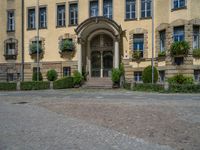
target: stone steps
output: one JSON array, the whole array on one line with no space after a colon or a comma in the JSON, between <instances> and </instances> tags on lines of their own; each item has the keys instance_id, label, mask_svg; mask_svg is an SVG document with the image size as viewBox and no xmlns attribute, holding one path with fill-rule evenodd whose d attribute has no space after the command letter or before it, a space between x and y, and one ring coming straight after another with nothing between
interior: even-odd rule
<instances>
[{"instance_id":1,"label":"stone steps","mask_svg":"<svg viewBox=\"0 0 200 150\"><path fill-rule=\"evenodd\" d=\"M111 78L89 78L87 82L85 82L85 85L84 83L83 88L88 88L92 89L90 88L95 89L108 89L112 88L112 82Z\"/></svg>"}]
</instances>

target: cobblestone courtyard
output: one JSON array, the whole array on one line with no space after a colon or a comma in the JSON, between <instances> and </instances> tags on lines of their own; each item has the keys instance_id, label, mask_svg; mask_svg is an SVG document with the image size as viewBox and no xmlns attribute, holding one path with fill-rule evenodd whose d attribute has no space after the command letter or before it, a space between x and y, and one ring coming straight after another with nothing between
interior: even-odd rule
<instances>
[{"instance_id":1,"label":"cobblestone courtyard","mask_svg":"<svg viewBox=\"0 0 200 150\"><path fill-rule=\"evenodd\" d=\"M200 150L200 95L184 94L168 94L146 93L132 92L124 90L94 90L72 89L70 90L62 90L56 91L52 90L42 91L14 92L0 92L0 150L46 150L97 150L174 150Z\"/></svg>"}]
</instances>

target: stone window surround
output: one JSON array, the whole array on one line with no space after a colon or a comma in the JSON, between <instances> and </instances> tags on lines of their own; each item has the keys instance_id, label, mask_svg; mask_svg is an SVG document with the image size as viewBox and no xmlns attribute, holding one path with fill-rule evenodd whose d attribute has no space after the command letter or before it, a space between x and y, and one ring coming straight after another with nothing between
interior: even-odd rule
<instances>
[{"instance_id":1,"label":"stone window surround","mask_svg":"<svg viewBox=\"0 0 200 150\"><path fill-rule=\"evenodd\" d=\"M77 42L77 38L75 34L66 33L66 34L59 36L58 41L59 39L58 48L59 50L59 43L63 40L68 39L72 39L72 42L76 44ZM76 51L76 46L75 49Z\"/></svg>"},{"instance_id":2,"label":"stone window surround","mask_svg":"<svg viewBox=\"0 0 200 150\"><path fill-rule=\"evenodd\" d=\"M174 27L183 26L184 26L185 32L184 30L185 34L185 40L189 42L190 45L194 44L193 43L193 26L196 25L200 26L200 19L194 19L187 21L188 20L179 19L177 20L176 20L169 24L168 23L164 23L160 25L156 28L156 57L157 57L160 50L160 39L159 32L165 30L166 32L166 50L168 50L170 49L170 46L173 42L173 35ZM192 54L192 50L191 48L189 54ZM170 52L166 51L167 53L168 56Z\"/></svg>"},{"instance_id":3,"label":"stone window surround","mask_svg":"<svg viewBox=\"0 0 200 150\"><path fill-rule=\"evenodd\" d=\"M144 36L144 45L143 58L148 58L148 31L145 29L141 28L138 28L134 29L129 32L129 53L130 51L129 55L129 59L130 57L132 60L133 48L133 41L134 43L133 36L135 34L143 34Z\"/></svg>"}]
</instances>

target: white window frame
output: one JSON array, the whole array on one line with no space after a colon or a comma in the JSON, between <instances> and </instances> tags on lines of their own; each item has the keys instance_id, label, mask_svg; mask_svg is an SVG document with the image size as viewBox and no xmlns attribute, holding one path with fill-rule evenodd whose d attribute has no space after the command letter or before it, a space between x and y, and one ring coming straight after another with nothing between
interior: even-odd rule
<instances>
[{"instance_id":1,"label":"white window frame","mask_svg":"<svg viewBox=\"0 0 200 150\"><path fill-rule=\"evenodd\" d=\"M89 12L90 17L95 17L99 15L99 1L97 0L90 0L90 4L88 5L90 5ZM97 13L96 11L96 7L94 8L90 7L92 6L91 3L93 2L97 2ZM92 12L92 13L91 14L91 12Z\"/></svg>"},{"instance_id":2,"label":"white window frame","mask_svg":"<svg viewBox=\"0 0 200 150\"><path fill-rule=\"evenodd\" d=\"M64 4L61 4L57 5L57 27L62 27L66 25L66 14L65 16L66 10L66 5ZM58 10L59 6L64 6L64 9L60 10L59 9ZM61 18L59 18L59 15L61 15ZM61 24L58 23L61 22Z\"/></svg>"},{"instance_id":3,"label":"white window frame","mask_svg":"<svg viewBox=\"0 0 200 150\"><path fill-rule=\"evenodd\" d=\"M147 0L141 0L141 18L145 18L152 17L152 0ZM147 16L147 12L149 11L147 8L147 3L149 3L149 1L150 1L151 4L150 7L151 5L150 9L151 15L149 16ZM146 9L142 10L142 2L146 3L145 4L145 8ZM145 12L145 16L142 16L142 12Z\"/></svg>"},{"instance_id":4,"label":"white window frame","mask_svg":"<svg viewBox=\"0 0 200 150\"><path fill-rule=\"evenodd\" d=\"M47 7L40 7L39 11L39 27L42 28L46 28L47 26ZM45 9L45 11L41 14L41 10L40 9ZM41 20L41 15L43 16L43 20Z\"/></svg>"},{"instance_id":5,"label":"white window frame","mask_svg":"<svg viewBox=\"0 0 200 150\"><path fill-rule=\"evenodd\" d=\"M103 16L108 18L111 19L113 18L113 0L111 0L111 6L110 3L105 3L107 2L103 1ZM105 14L104 9L105 7L107 10L107 14ZM110 12L110 7L111 9L111 15Z\"/></svg>"},{"instance_id":6,"label":"white window frame","mask_svg":"<svg viewBox=\"0 0 200 150\"><path fill-rule=\"evenodd\" d=\"M35 29L36 28L36 11L35 8L28 8L28 29ZM30 10L34 10L34 14L29 15L29 12ZM29 19L31 19L29 20ZM30 22L29 22L30 21Z\"/></svg>"},{"instance_id":7,"label":"white window frame","mask_svg":"<svg viewBox=\"0 0 200 150\"><path fill-rule=\"evenodd\" d=\"M125 5L126 10L125 15L126 20L127 19L135 19L136 18L136 0L134 0L130 2L129 2L126 0L125 0L126 4ZM130 3L129 4L130 11L128 13L127 9L127 5L129 5L126 3ZM135 10L132 10L132 5L134 5L135 6ZM127 14L129 14L129 17L127 18ZM135 14L135 16L131 15L134 14Z\"/></svg>"},{"instance_id":8,"label":"white window frame","mask_svg":"<svg viewBox=\"0 0 200 150\"><path fill-rule=\"evenodd\" d=\"M187 6L187 0L185 0L185 6L181 7L180 4L180 0L177 0L175 1L178 1L178 6L179 7L175 8L174 3L175 0L173 0L171 0L172 5L172 9L176 9L182 8Z\"/></svg>"},{"instance_id":9,"label":"white window frame","mask_svg":"<svg viewBox=\"0 0 200 150\"><path fill-rule=\"evenodd\" d=\"M15 11L13 10L8 10L7 15L7 30L10 31L15 31ZM12 17L11 15L12 13Z\"/></svg>"},{"instance_id":10,"label":"white window frame","mask_svg":"<svg viewBox=\"0 0 200 150\"><path fill-rule=\"evenodd\" d=\"M69 6L69 25L77 25L78 23L78 3L70 3ZM77 7L72 7L71 9L71 5L77 5ZM73 15L74 16L71 16L71 12ZM77 17L76 15L77 12Z\"/></svg>"}]
</instances>

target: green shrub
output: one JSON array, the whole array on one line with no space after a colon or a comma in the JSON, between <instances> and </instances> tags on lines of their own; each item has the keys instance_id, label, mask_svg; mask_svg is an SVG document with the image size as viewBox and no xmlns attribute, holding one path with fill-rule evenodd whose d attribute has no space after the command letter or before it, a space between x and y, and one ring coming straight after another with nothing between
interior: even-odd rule
<instances>
[{"instance_id":1,"label":"green shrub","mask_svg":"<svg viewBox=\"0 0 200 150\"><path fill-rule=\"evenodd\" d=\"M46 81L30 81L26 82L21 82L21 86L20 84L21 87L21 90L39 90L50 89L50 82Z\"/></svg>"},{"instance_id":2,"label":"green shrub","mask_svg":"<svg viewBox=\"0 0 200 150\"><path fill-rule=\"evenodd\" d=\"M161 51L158 53L158 57L166 57L166 51Z\"/></svg>"},{"instance_id":3,"label":"green shrub","mask_svg":"<svg viewBox=\"0 0 200 150\"><path fill-rule=\"evenodd\" d=\"M0 82L0 90L10 91L18 89L17 88L17 84L15 83L2 82L1 84Z\"/></svg>"},{"instance_id":4,"label":"green shrub","mask_svg":"<svg viewBox=\"0 0 200 150\"><path fill-rule=\"evenodd\" d=\"M53 82L53 88L56 89L60 89L73 88L74 84L73 81L73 77L64 77L64 78L57 80Z\"/></svg>"},{"instance_id":5,"label":"green shrub","mask_svg":"<svg viewBox=\"0 0 200 150\"><path fill-rule=\"evenodd\" d=\"M169 92L174 93L200 93L200 84L197 85L193 84L173 84L169 86Z\"/></svg>"},{"instance_id":6,"label":"green shrub","mask_svg":"<svg viewBox=\"0 0 200 150\"><path fill-rule=\"evenodd\" d=\"M190 47L189 43L185 41L181 41L179 42L175 42L171 45L170 49L170 53L172 57L182 55L186 55L184 56L188 55Z\"/></svg>"},{"instance_id":7,"label":"green shrub","mask_svg":"<svg viewBox=\"0 0 200 150\"><path fill-rule=\"evenodd\" d=\"M47 76L48 81L53 81L57 80L57 76L58 76L57 72L53 69L52 69L48 71L46 76Z\"/></svg>"},{"instance_id":8,"label":"green shrub","mask_svg":"<svg viewBox=\"0 0 200 150\"><path fill-rule=\"evenodd\" d=\"M144 83L136 83L134 87L133 88L134 91L138 91L153 92L164 92L164 86L159 84Z\"/></svg>"},{"instance_id":9,"label":"green shrub","mask_svg":"<svg viewBox=\"0 0 200 150\"><path fill-rule=\"evenodd\" d=\"M124 88L128 90L131 90L131 83L129 83L125 82L124 84Z\"/></svg>"},{"instance_id":10,"label":"green shrub","mask_svg":"<svg viewBox=\"0 0 200 150\"><path fill-rule=\"evenodd\" d=\"M124 75L125 72L124 65L122 62L119 67L119 69L121 73L121 75Z\"/></svg>"},{"instance_id":11,"label":"green shrub","mask_svg":"<svg viewBox=\"0 0 200 150\"><path fill-rule=\"evenodd\" d=\"M74 45L73 41L72 41L68 39L65 39L61 41L59 47L61 52L66 52L75 50L74 49Z\"/></svg>"},{"instance_id":12,"label":"green shrub","mask_svg":"<svg viewBox=\"0 0 200 150\"><path fill-rule=\"evenodd\" d=\"M122 75L122 73L120 69L112 69L112 82L115 84L119 84L121 75Z\"/></svg>"},{"instance_id":13,"label":"green shrub","mask_svg":"<svg viewBox=\"0 0 200 150\"><path fill-rule=\"evenodd\" d=\"M31 54L37 54L37 47L37 43L31 43L29 47L30 53ZM43 50L41 44L38 45L39 47L39 54L43 52Z\"/></svg>"},{"instance_id":14,"label":"green shrub","mask_svg":"<svg viewBox=\"0 0 200 150\"><path fill-rule=\"evenodd\" d=\"M84 78L80 72L76 71L75 71L73 75L74 81L74 85L81 85L82 82Z\"/></svg>"},{"instance_id":15,"label":"green shrub","mask_svg":"<svg viewBox=\"0 0 200 150\"><path fill-rule=\"evenodd\" d=\"M144 83L152 83L152 66L149 66L145 68L142 74L142 79ZM154 67L154 83L156 83L158 79L158 72L156 67Z\"/></svg>"},{"instance_id":16,"label":"green shrub","mask_svg":"<svg viewBox=\"0 0 200 150\"><path fill-rule=\"evenodd\" d=\"M194 82L194 81L193 77L182 76L184 75L181 74L179 74L175 76L168 79L169 84L174 84L172 85L181 84L179 85L184 84L193 84Z\"/></svg>"},{"instance_id":17,"label":"green shrub","mask_svg":"<svg viewBox=\"0 0 200 150\"><path fill-rule=\"evenodd\" d=\"M37 81L37 72L34 72L32 76L32 81ZM42 74L43 73L39 72L39 81L42 81L43 79Z\"/></svg>"},{"instance_id":18,"label":"green shrub","mask_svg":"<svg viewBox=\"0 0 200 150\"><path fill-rule=\"evenodd\" d=\"M193 52L193 57L198 58L200 58L200 49L194 49Z\"/></svg>"}]
</instances>

